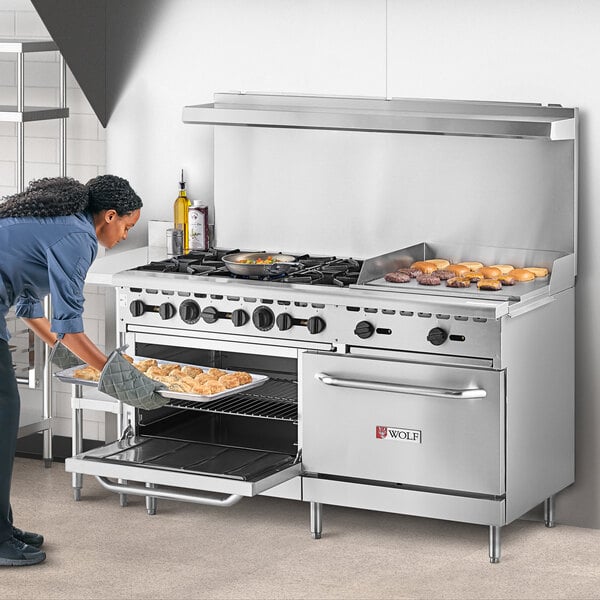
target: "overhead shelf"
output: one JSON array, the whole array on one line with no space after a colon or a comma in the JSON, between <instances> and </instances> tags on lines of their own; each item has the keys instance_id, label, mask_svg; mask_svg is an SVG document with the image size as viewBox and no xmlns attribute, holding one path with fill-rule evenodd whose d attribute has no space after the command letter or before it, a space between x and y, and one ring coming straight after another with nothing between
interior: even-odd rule
<instances>
[{"instance_id":1,"label":"overhead shelf","mask_svg":"<svg viewBox=\"0 0 600 600\"><path fill-rule=\"evenodd\" d=\"M69 117L69 109L60 107L25 107L23 111L18 111L15 106L0 105L0 121L5 122L27 122L49 120Z\"/></svg>"},{"instance_id":2,"label":"overhead shelf","mask_svg":"<svg viewBox=\"0 0 600 600\"><path fill-rule=\"evenodd\" d=\"M183 107L183 123L210 124L214 125L380 132L549 140L575 139L576 129L577 109L534 104L397 99L304 96L228 93L215 94L214 103Z\"/></svg>"},{"instance_id":3,"label":"overhead shelf","mask_svg":"<svg viewBox=\"0 0 600 600\"><path fill-rule=\"evenodd\" d=\"M0 52L21 53L43 52L52 51L59 51L56 43L52 40L21 39L17 40L13 39L6 39L0 38Z\"/></svg>"}]
</instances>

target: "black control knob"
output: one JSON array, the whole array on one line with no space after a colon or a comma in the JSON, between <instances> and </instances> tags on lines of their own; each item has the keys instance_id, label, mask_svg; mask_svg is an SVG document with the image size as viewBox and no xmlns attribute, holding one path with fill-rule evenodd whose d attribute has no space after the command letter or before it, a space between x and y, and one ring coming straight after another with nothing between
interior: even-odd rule
<instances>
[{"instance_id":1,"label":"black control knob","mask_svg":"<svg viewBox=\"0 0 600 600\"><path fill-rule=\"evenodd\" d=\"M146 306L144 302L140 300L135 300L131 302L129 308L131 313L133 317L138 317L144 314L146 310Z\"/></svg>"},{"instance_id":2,"label":"black control knob","mask_svg":"<svg viewBox=\"0 0 600 600\"><path fill-rule=\"evenodd\" d=\"M158 311L162 319L165 320L170 319L175 316L176 312L177 312L176 308L173 304L169 303L164 303L160 305L159 310Z\"/></svg>"},{"instance_id":3,"label":"black control knob","mask_svg":"<svg viewBox=\"0 0 600 600\"><path fill-rule=\"evenodd\" d=\"M427 336L427 340L432 344L436 346L443 344L446 340L448 336L447 332L441 328L437 327L430 330Z\"/></svg>"},{"instance_id":4,"label":"black control knob","mask_svg":"<svg viewBox=\"0 0 600 600\"><path fill-rule=\"evenodd\" d=\"M362 339L366 339L372 336L375 330L373 325L367 321L360 321L356 326L354 332L358 337Z\"/></svg>"},{"instance_id":5,"label":"black control knob","mask_svg":"<svg viewBox=\"0 0 600 600\"><path fill-rule=\"evenodd\" d=\"M255 309L252 315L252 320L256 328L262 331L266 331L270 330L273 326L275 321L274 313L271 309L267 307L262 306Z\"/></svg>"},{"instance_id":6,"label":"black control knob","mask_svg":"<svg viewBox=\"0 0 600 600\"><path fill-rule=\"evenodd\" d=\"M232 322L235 327L239 327L244 325L248 322L250 317L247 312L241 309L237 309L232 312L231 319Z\"/></svg>"},{"instance_id":7,"label":"black control knob","mask_svg":"<svg viewBox=\"0 0 600 600\"><path fill-rule=\"evenodd\" d=\"M215 307L209 306L202 310L201 315L204 321L210 324L215 323L219 318L219 313Z\"/></svg>"},{"instance_id":8,"label":"black control knob","mask_svg":"<svg viewBox=\"0 0 600 600\"><path fill-rule=\"evenodd\" d=\"M278 328L282 331L289 330L293 325L293 318L287 313L282 313L277 316L276 323Z\"/></svg>"},{"instance_id":9,"label":"black control knob","mask_svg":"<svg viewBox=\"0 0 600 600\"><path fill-rule=\"evenodd\" d=\"M179 311L180 317L185 323L192 324L196 323L199 320L201 312L200 307L196 301L192 300L185 300L180 306Z\"/></svg>"},{"instance_id":10,"label":"black control knob","mask_svg":"<svg viewBox=\"0 0 600 600\"><path fill-rule=\"evenodd\" d=\"M325 321L320 317L315 316L308 319L307 324L308 331L312 334L316 334L320 333L325 329L326 325Z\"/></svg>"}]
</instances>

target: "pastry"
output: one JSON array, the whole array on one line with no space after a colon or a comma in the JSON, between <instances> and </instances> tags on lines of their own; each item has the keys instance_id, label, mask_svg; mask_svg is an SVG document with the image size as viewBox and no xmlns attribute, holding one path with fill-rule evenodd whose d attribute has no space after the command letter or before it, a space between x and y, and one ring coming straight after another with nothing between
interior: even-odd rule
<instances>
[{"instance_id":1,"label":"pastry","mask_svg":"<svg viewBox=\"0 0 600 600\"><path fill-rule=\"evenodd\" d=\"M224 385L218 381L212 380L199 385L195 388L199 394L204 395L211 395L227 390Z\"/></svg>"},{"instance_id":2,"label":"pastry","mask_svg":"<svg viewBox=\"0 0 600 600\"><path fill-rule=\"evenodd\" d=\"M224 385L226 389L231 389L240 385L240 381L238 377L233 373L224 375L219 378L218 382Z\"/></svg>"},{"instance_id":3,"label":"pastry","mask_svg":"<svg viewBox=\"0 0 600 600\"><path fill-rule=\"evenodd\" d=\"M241 371L238 371L234 373L238 378L240 382L240 385L245 385L251 383L252 383L253 379L251 375L249 373Z\"/></svg>"},{"instance_id":4,"label":"pastry","mask_svg":"<svg viewBox=\"0 0 600 600\"><path fill-rule=\"evenodd\" d=\"M521 282L531 281L535 279L534 273L529 270L525 269L514 269L507 274L513 277L516 281Z\"/></svg>"},{"instance_id":5,"label":"pastry","mask_svg":"<svg viewBox=\"0 0 600 600\"><path fill-rule=\"evenodd\" d=\"M142 360L137 362L138 363L133 363L134 367L135 367L142 372L146 372L150 367L158 365L158 361L155 359L146 359Z\"/></svg>"},{"instance_id":6,"label":"pastry","mask_svg":"<svg viewBox=\"0 0 600 600\"><path fill-rule=\"evenodd\" d=\"M515 268L511 265L505 264L495 264L497 265L492 265L490 266L500 270L502 274L506 275L507 274Z\"/></svg>"},{"instance_id":7,"label":"pastry","mask_svg":"<svg viewBox=\"0 0 600 600\"><path fill-rule=\"evenodd\" d=\"M424 274L430 274L434 271L438 269L438 267L435 263L427 261L417 261L411 265L411 267L420 270Z\"/></svg>"},{"instance_id":8,"label":"pastry","mask_svg":"<svg viewBox=\"0 0 600 600\"><path fill-rule=\"evenodd\" d=\"M213 377L213 378L217 379L223 375L224 375L228 374L224 371L216 368L210 368L207 373Z\"/></svg>"},{"instance_id":9,"label":"pastry","mask_svg":"<svg viewBox=\"0 0 600 600\"><path fill-rule=\"evenodd\" d=\"M74 378L89 381L98 381L100 376L100 371L90 366L85 367L80 369L75 370L73 374Z\"/></svg>"},{"instance_id":10,"label":"pastry","mask_svg":"<svg viewBox=\"0 0 600 600\"><path fill-rule=\"evenodd\" d=\"M463 261L456 264L467 266L472 271L476 271L484 266L481 262L475 261Z\"/></svg>"},{"instance_id":11,"label":"pastry","mask_svg":"<svg viewBox=\"0 0 600 600\"><path fill-rule=\"evenodd\" d=\"M501 282L497 279L491 279L481 279L477 284L478 289L495 291L500 290L502 286Z\"/></svg>"},{"instance_id":12,"label":"pastry","mask_svg":"<svg viewBox=\"0 0 600 600\"><path fill-rule=\"evenodd\" d=\"M525 267L525 270L531 271L535 276L536 277L543 277L547 276L549 272L547 268L539 267Z\"/></svg>"},{"instance_id":13,"label":"pastry","mask_svg":"<svg viewBox=\"0 0 600 600\"><path fill-rule=\"evenodd\" d=\"M194 377L198 375L199 374L203 373L203 369L202 369L198 367L190 366L188 365L181 368L181 370L185 375L189 375L190 377Z\"/></svg>"},{"instance_id":14,"label":"pastry","mask_svg":"<svg viewBox=\"0 0 600 600\"><path fill-rule=\"evenodd\" d=\"M134 360L132 357L124 353L122 355L124 359L128 361L128 362L133 364Z\"/></svg>"}]
</instances>

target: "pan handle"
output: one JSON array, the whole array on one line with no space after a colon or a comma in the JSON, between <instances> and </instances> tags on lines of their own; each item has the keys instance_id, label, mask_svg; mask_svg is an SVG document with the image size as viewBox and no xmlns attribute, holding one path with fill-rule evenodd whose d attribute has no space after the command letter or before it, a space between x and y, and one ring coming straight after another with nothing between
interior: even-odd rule
<instances>
[{"instance_id":1,"label":"pan handle","mask_svg":"<svg viewBox=\"0 0 600 600\"><path fill-rule=\"evenodd\" d=\"M474 389L445 389L387 383L340 378L333 377L324 373L316 373L315 378L326 385L375 391L382 391L415 395L453 399L467 399L484 398L488 395L485 390L476 388Z\"/></svg>"}]
</instances>

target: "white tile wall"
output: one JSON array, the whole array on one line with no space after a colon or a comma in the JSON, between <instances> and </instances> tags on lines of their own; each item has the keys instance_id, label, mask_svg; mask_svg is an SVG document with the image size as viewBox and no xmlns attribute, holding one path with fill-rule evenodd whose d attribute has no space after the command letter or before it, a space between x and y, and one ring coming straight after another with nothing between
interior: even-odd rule
<instances>
[{"instance_id":1,"label":"white tile wall","mask_svg":"<svg viewBox=\"0 0 600 600\"><path fill-rule=\"evenodd\" d=\"M67 127L67 175L84 182L106 171L106 155L104 131L72 74L67 72L67 101L70 111ZM25 180L59 175L59 127L56 121L25 124ZM25 103L31 106L57 106L59 95L59 66L57 52L25 55ZM0 0L0 38L46 38L50 36L29 0ZM0 197L16 192L16 126L11 123L0 123ZM104 351L105 335L104 306L104 288L96 286L86 286L85 292L86 298L84 322L87 335ZM71 437L71 386L54 381L53 389L55 424L53 433ZM0 52L0 104L16 104L16 56ZM84 437L90 439L104 439L104 413L92 411L84 411ZM12 339L21 347L26 346L27 336L20 333ZM24 328L21 322L15 321L10 326L13 333ZM23 353L14 355L16 364L25 364Z\"/></svg>"}]
</instances>

